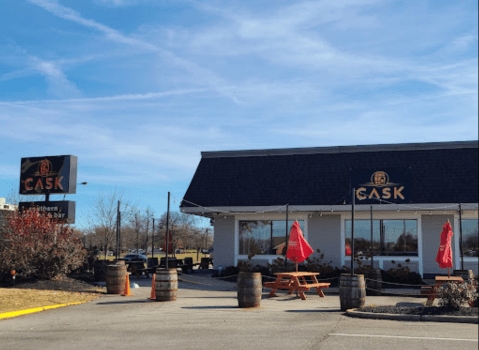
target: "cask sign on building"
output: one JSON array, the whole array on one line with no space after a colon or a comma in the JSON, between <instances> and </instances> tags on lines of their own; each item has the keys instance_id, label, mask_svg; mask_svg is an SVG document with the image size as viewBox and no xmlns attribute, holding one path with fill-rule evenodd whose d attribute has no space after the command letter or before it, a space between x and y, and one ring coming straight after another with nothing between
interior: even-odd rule
<instances>
[{"instance_id":1,"label":"cask sign on building","mask_svg":"<svg viewBox=\"0 0 479 350\"><path fill-rule=\"evenodd\" d=\"M397 203L411 203L410 186L410 169L406 168L398 168L394 169L351 170L351 187L355 189L355 197L356 203L361 204Z\"/></svg>"},{"instance_id":2,"label":"cask sign on building","mask_svg":"<svg viewBox=\"0 0 479 350\"><path fill-rule=\"evenodd\" d=\"M76 194L77 161L77 157L70 155L63 155L61 156L53 156L22 158L21 161L20 188L19 193L23 195L69 194Z\"/></svg>"}]
</instances>

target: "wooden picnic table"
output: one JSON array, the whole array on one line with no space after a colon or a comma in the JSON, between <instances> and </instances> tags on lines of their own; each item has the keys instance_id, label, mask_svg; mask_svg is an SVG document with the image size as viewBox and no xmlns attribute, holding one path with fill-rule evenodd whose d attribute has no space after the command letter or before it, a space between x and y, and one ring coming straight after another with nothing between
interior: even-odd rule
<instances>
[{"instance_id":1,"label":"wooden picnic table","mask_svg":"<svg viewBox=\"0 0 479 350\"><path fill-rule=\"evenodd\" d=\"M437 295L439 288L445 283L455 283L459 284L464 282L463 278L458 276L436 276L435 279L435 284L431 286L421 287L421 289L420 293L424 295L428 295L426 306L428 307L432 306L435 299Z\"/></svg>"},{"instance_id":2,"label":"wooden picnic table","mask_svg":"<svg viewBox=\"0 0 479 350\"><path fill-rule=\"evenodd\" d=\"M270 291L269 297L274 297L277 289L284 289L289 290L287 294L291 294L295 291L298 292L302 300L306 300L306 295L305 297L304 291L310 290L310 288L316 288L319 297L324 297L324 292L323 294L322 288L329 288L330 283L319 283L316 277L320 273L312 272L283 272L279 273L274 273L277 277L274 282L265 282L263 287L271 288L271 293ZM306 279L307 276L309 280Z\"/></svg>"}]
</instances>

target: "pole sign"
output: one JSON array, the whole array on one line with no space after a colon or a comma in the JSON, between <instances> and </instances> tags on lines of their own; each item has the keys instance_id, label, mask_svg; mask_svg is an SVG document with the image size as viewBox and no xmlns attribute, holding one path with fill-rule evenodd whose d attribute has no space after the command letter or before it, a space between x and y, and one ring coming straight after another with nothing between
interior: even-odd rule
<instances>
[{"instance_id":1,"label":"pole sign","mask_svg":"<svg viewBox=\"0 0 479 350\"><path fill-rule=\"evenodd\" d=\"M352 169L351 174L351 188L355 188L355 196L356 204L368 204L391 203L399 204L402 203L411 203L410 187L410 169L406 168L397 168L395 169L361 170Z\"/></svg>"},{"instance_id":2,"label":"pole sign","mask_svg":"<svg viewBox=\"0 0 479 350\"><path fill-rule=\"evenodd\" d=\"M19 193L23 195L69 194L76 194L77 164L77 157L70 155L64 155L60 156L49 156L41 157L21 158L20 188Z\"/></svg>"},{"instance_id":3,"label":"pole sign","mask_svg":"<svg viewBox=\"0 0 479 350\"><path fill-rule=\"evenodd\" d=\"M37 201L35 202L19 202L19 210L22 211L28 209L32 207L37 207L40 212L48 213L52 215L52 217L61 220L66 220L70 224L75 224L76 201Z\"/></svg>"}]
</instances>

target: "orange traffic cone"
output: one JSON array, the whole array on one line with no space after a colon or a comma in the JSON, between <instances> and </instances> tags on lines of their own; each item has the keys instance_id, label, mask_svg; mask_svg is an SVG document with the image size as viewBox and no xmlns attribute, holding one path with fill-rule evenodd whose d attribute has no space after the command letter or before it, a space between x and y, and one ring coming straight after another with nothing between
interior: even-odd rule
<instances>
[{"instance_id":1,"label":"orange traffic cone","mask_svg":"<svg viewBox=\"0 0 479 350\"><path fill-rule=\"evenodd\" d=\"M126 277L125 288L123 296L133 296L133 294L131 294L130 289L129 274L127 273Z\"/></svg>"},{"instance_id":2,"label":"orange traffic cone","mask_svg":"<svg viewBox=\"0 0 479 350\"><path fill-rule=\"evenodd\" d=\"M156 274L153 274L152 277L152 283L151 294L150 299L152 300L156 300L155 284L155 280Z\"/></svg>"}]
</instances>

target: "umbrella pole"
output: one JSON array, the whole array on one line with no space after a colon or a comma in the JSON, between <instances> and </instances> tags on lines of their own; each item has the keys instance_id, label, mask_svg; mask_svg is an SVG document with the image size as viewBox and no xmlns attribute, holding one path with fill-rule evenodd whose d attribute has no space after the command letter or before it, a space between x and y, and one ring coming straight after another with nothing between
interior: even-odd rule
<instances>
[{"instance_id":1,"label":"umbrella pole","mask_svg":"<svg viewBox=\"0 0 479 350\"><path fill-rule=\"evenodd\" d=\"M464 261L463 242L462 221L462 212L461 203L459 203L459 221L460 241L460 247L461 265L461 270L464 270Z\"/></svg>"},{"instance_id":2,"label":"umbrella pole","mask_svg":"<svg viewBox=\"0 0 479 350\"><path fill-rule=\"evenodd\" d=\"M169 268L169 225L169 216L170 198L170 192L168 192L168 202L167 209L166 228L166 250L165 269L168 270Z\"/></svg>"},{"instance_id":3,"label":"umbrella pole","mask_svg":"<svg viewBox=\"0 0 479 350\"><path fill-rule=\"evenodd\" d=\"M286 208L286 222L285 239L285 248L284 253L285 267L285 271L287 271L287 258L286 256L288 248L288 211L289 207L287 203Z\"/></svg>"},{"instance_id":4,"label":"umbrella pole","mask_svg":"<svg viewBox=\"0 0 479 350\"><path fill-rule=\"evenodd\" d=\"M295 258L296 268L296 272L298 272L298 267L297 258ZM295 292L296 296L296 298L299 298L298 292L297 288Z\"/></svg>"}]
</instances>

